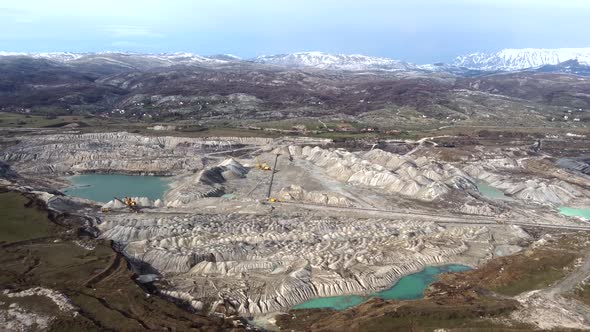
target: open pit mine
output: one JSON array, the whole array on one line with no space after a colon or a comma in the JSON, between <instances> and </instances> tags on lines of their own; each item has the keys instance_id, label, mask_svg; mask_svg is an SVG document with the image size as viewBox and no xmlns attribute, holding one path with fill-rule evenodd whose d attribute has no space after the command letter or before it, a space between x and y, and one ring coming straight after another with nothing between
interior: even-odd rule
<instances>
[{"instance_id":1,"label":"open pit mine","mask_svg":"<svg viewBox=\"0 0 590 332\"><path fill-rule=\"evenodd\" d=\"M328 139L293 137L274 138L146 136L124 132L95 133L41 132L16 134L1 138L0 165L1 184L5 187L35 194L46 203L48 210L84 216L88 232L101 239L112 240L113 246L131 265L138 282L156 287L158 293L186 304L196 311L208 314L257 318L288 311L294 306L315 298L348 295L366 295L392 287L401 278L430 266L461 264L476 269L493 259L513 255L537 246L548 233L590 231L590 224L581 218L559 214L562 207L582 208L590 206L590 181L583 167L567 167L571 161L534 150L529 145L440 147L434 139L385 141L365 148L346 148ZM79 174L165 175L168 187L161 197L143 197L141 193L99 202L63 194L71 187L70 176ZM522 297L522 304L543 311L542 294L536 294L535 304ZM490 196L484 188L496 190L500 197ZM583 318L579 326L589 327Z\"/></svg>"}]
</instances>

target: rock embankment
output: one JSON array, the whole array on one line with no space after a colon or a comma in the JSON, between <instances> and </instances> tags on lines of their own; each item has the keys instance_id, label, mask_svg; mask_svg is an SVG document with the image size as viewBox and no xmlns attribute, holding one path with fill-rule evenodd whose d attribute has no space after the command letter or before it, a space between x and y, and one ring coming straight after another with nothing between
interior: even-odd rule
<instances>
[{"instance_id":1,"label":"rock embankment","mask_svg":"<svg viewBox=\"0 0 590 332\"><path fill-rule=\"evenodd\" d=\"M21 174L40 175L45 175L73 173L91 173L95 172L110 173L149 174L172 175L202 169L204 165L203 158L209 153L220 151L227 151L249 145L266 145L272 143L272 139L236 137L232 138L194 138L167 136L145 136L123 132L111 133L67 134L16 137L17 143L0 152L0 160L9 164Z\"/></svg>"},{"instance_id":2,"label":"rock embankment","mask_svg":"<svg viewBox=\"0 0 590 332\"><path fill-rule=\"evenodd\" d=\"M476 163L466 166L464 169L466 173L476 179L486 183L495 188L500 190L511 197L525 202L532 203L555 206L569 205L573 202L586 202L590 203L590 191L578 185L555 178L546 178L536 177L525 173L518 177L513 176L503 167L487 163ZM519 169L524 173L524 169ZM513 171L513 167L509 168Z\"/></svg>"},{"instance_id":3,"label":"rock embankment","mask_svg":"<svg viewBox=\"0 0 590 332\"><path fill-rule=\"evenodd\" d=\"M309 161L318 166L323 167L330 176L340 181L353 185L358 185L383 189L386 193L393 193L420 200L432 201L452 192L459 193L463 196L468 189L477 191L477 187L469 175L452 165L438 162L424 157L414 158L410 156L401 156L377 149L366 152L351 152L339 149L331 150L318 147L312 147L289 146L288 151L293 158L301 158Z\"/></svg>"},{"instance_id":4,"label":"rock embankment","mask_svg":"<svg viewBox=\"0 0 590 332\"><path fill-rule=\"evenodd\" d=\"M292 185L282 188L277 194L277 198L281 201L289 201L306 202L316 204L349 207L356 205L351 200L336 193L316 191L307 191L298 185Z\"/></svg>"}]
</instances>

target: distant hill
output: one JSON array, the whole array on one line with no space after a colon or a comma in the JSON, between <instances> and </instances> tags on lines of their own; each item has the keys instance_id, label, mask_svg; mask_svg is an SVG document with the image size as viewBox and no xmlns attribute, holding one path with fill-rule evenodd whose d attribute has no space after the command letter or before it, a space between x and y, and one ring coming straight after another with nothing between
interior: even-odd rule
<instances>
[{"instance_id":1,"label":"distant hill","mask_svg":"<svg viewBox=\"0 0 590 332\"><path fill-rule=\"evenodd\" d=\"M421 67L403 61L379 57L374 57L363 55L353 55L331 54L320 52L302 52L298 53L259 56L251 61L262 64L269 64L290 67L301 68L303 67L321 69L342 70L360 71L361 70L417 70Z\"/></svg>"},{"instance_id":2,"label":"distant hill","mask_svg":"<svg viewBox=\"0 0 590 332\"><path fill-rule=\"evenodd\" d=\"M240 123L251 121L284 120L325 118L354 120L377 126L434 122L444 124L464 121L505 123L519 120L525 124L562 119L564 110L570 109L580 113L580 125L586 122L585 112L590 109L590 81L574 75L589 75L588 67L575 60L512 72L475 70L444 64L416 66L399 61L361 56L338 56L321 53L299 53L295 55L267 56L254 61L227 56L205 57L186 53L170 54L99 53L95 54L5 54L0 57L0 111L72 114L96 113L103 116L139 119L177 120L182 119Z\"/></svg>"}]
</instances>

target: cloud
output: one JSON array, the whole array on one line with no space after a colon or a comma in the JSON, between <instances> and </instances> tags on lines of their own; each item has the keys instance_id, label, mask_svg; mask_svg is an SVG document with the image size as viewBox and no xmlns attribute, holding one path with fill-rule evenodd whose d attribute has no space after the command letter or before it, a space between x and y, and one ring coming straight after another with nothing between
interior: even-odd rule
<instances>
[{"instance_id":1,"label":"cloud","mask_svg":"<svg viewBox=\"0 0 590 332\"><path fill-rule=\"evenodd\" d=\"M126 25L105 25L100 27L100 30L116 38L142 37L157 38L163 37L163 35L159 33L152 32L149 28L144 26Z\"/></svg>"},{"instance_id":2,"label":"cloud","mask_svg":"<svg viewBox=\"0 0 590 332\"><path fill-rule=\"evenodd\" d=\"M13 8L0 8L0 19L7 20L11 20L15 23L30 23L34 21L34 16L30 11Z\"/></svg>"}]
</instances>

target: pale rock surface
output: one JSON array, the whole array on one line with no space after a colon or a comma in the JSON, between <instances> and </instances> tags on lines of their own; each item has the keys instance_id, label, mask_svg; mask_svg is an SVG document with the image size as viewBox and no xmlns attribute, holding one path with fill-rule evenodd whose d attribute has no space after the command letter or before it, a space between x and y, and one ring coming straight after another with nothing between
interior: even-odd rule
<instances>
[{"instance_id":1,"label":"pale rock surface","mask_svg":"<svg viewBox=\"0 0 590 332\"><path fill-rule=\"evenodd\" d=\"M355 185L380 188L389 193L396 193L410 198L428 201L432 201L452 192L463 192L477 189L470 176L461 170L449 164L443 164L424 157L402 156L377 149L366 152L355 153L343 150L328 150L317 146L313 148L306 146L302 148L289 147L289 151L292 157L305 159L320 167L324 168L329 175L340 181Z\"/></svg>"},{"instance_id":2,"label":"pale rock surface","mask_svg":"<svg viewBox=\"0 0 590 332\"><path fill-rule=\"evenodd\" d=\"M183 177L175 182L172 186L173 187L165 196L166 206L173 207L178 207L186 205L192 201L207 197L219 197L225 193L225 186L228 181L233 181L244 178L250 170L235 160L230 158L220 163L216 166L206 168L194 175Z\"/></svg>"},{"instance_id":3,"label":"pale rock surface","mask_svg":"<svg viewBox=\"0 0 590 332\"><path fill-rule=\"evenodd\" d=\"M502 173L503 168L486 161L479 163L474 163L464 167L464 171L472 177L488 184L492 187L498 189L513 198L524 201L555 206L567 205L573 202L583 200L590 200L590 191L586 190L580 186L557 179L534 178L530 177L518 179ZM513 163L509 163L509 167L513 167Z\"/></svg>"},{"instance_id":4,"label":"pale rock surface","mask_svg":"<svg viewBox=\"0 0 590 332\"><path fill-rule=\"evenodd\" d=\"M443 227L425 220L421 222L346 218L321 218L243 215L153 215L140 217L133 215L105 215L98 226L102 238L114 240L125 255L133 261L148 263L168 280L179 297L192 301L203 299L222 298L226 308L231 307L246 317L287 309L294 305L316 297L366 293L390 287L402 276L421 270L424 266L454 263L477 265L494 256L496 246L516 245L530 240L528 234L512 226L473 226Z\"/></svg>"}]
</instances>

